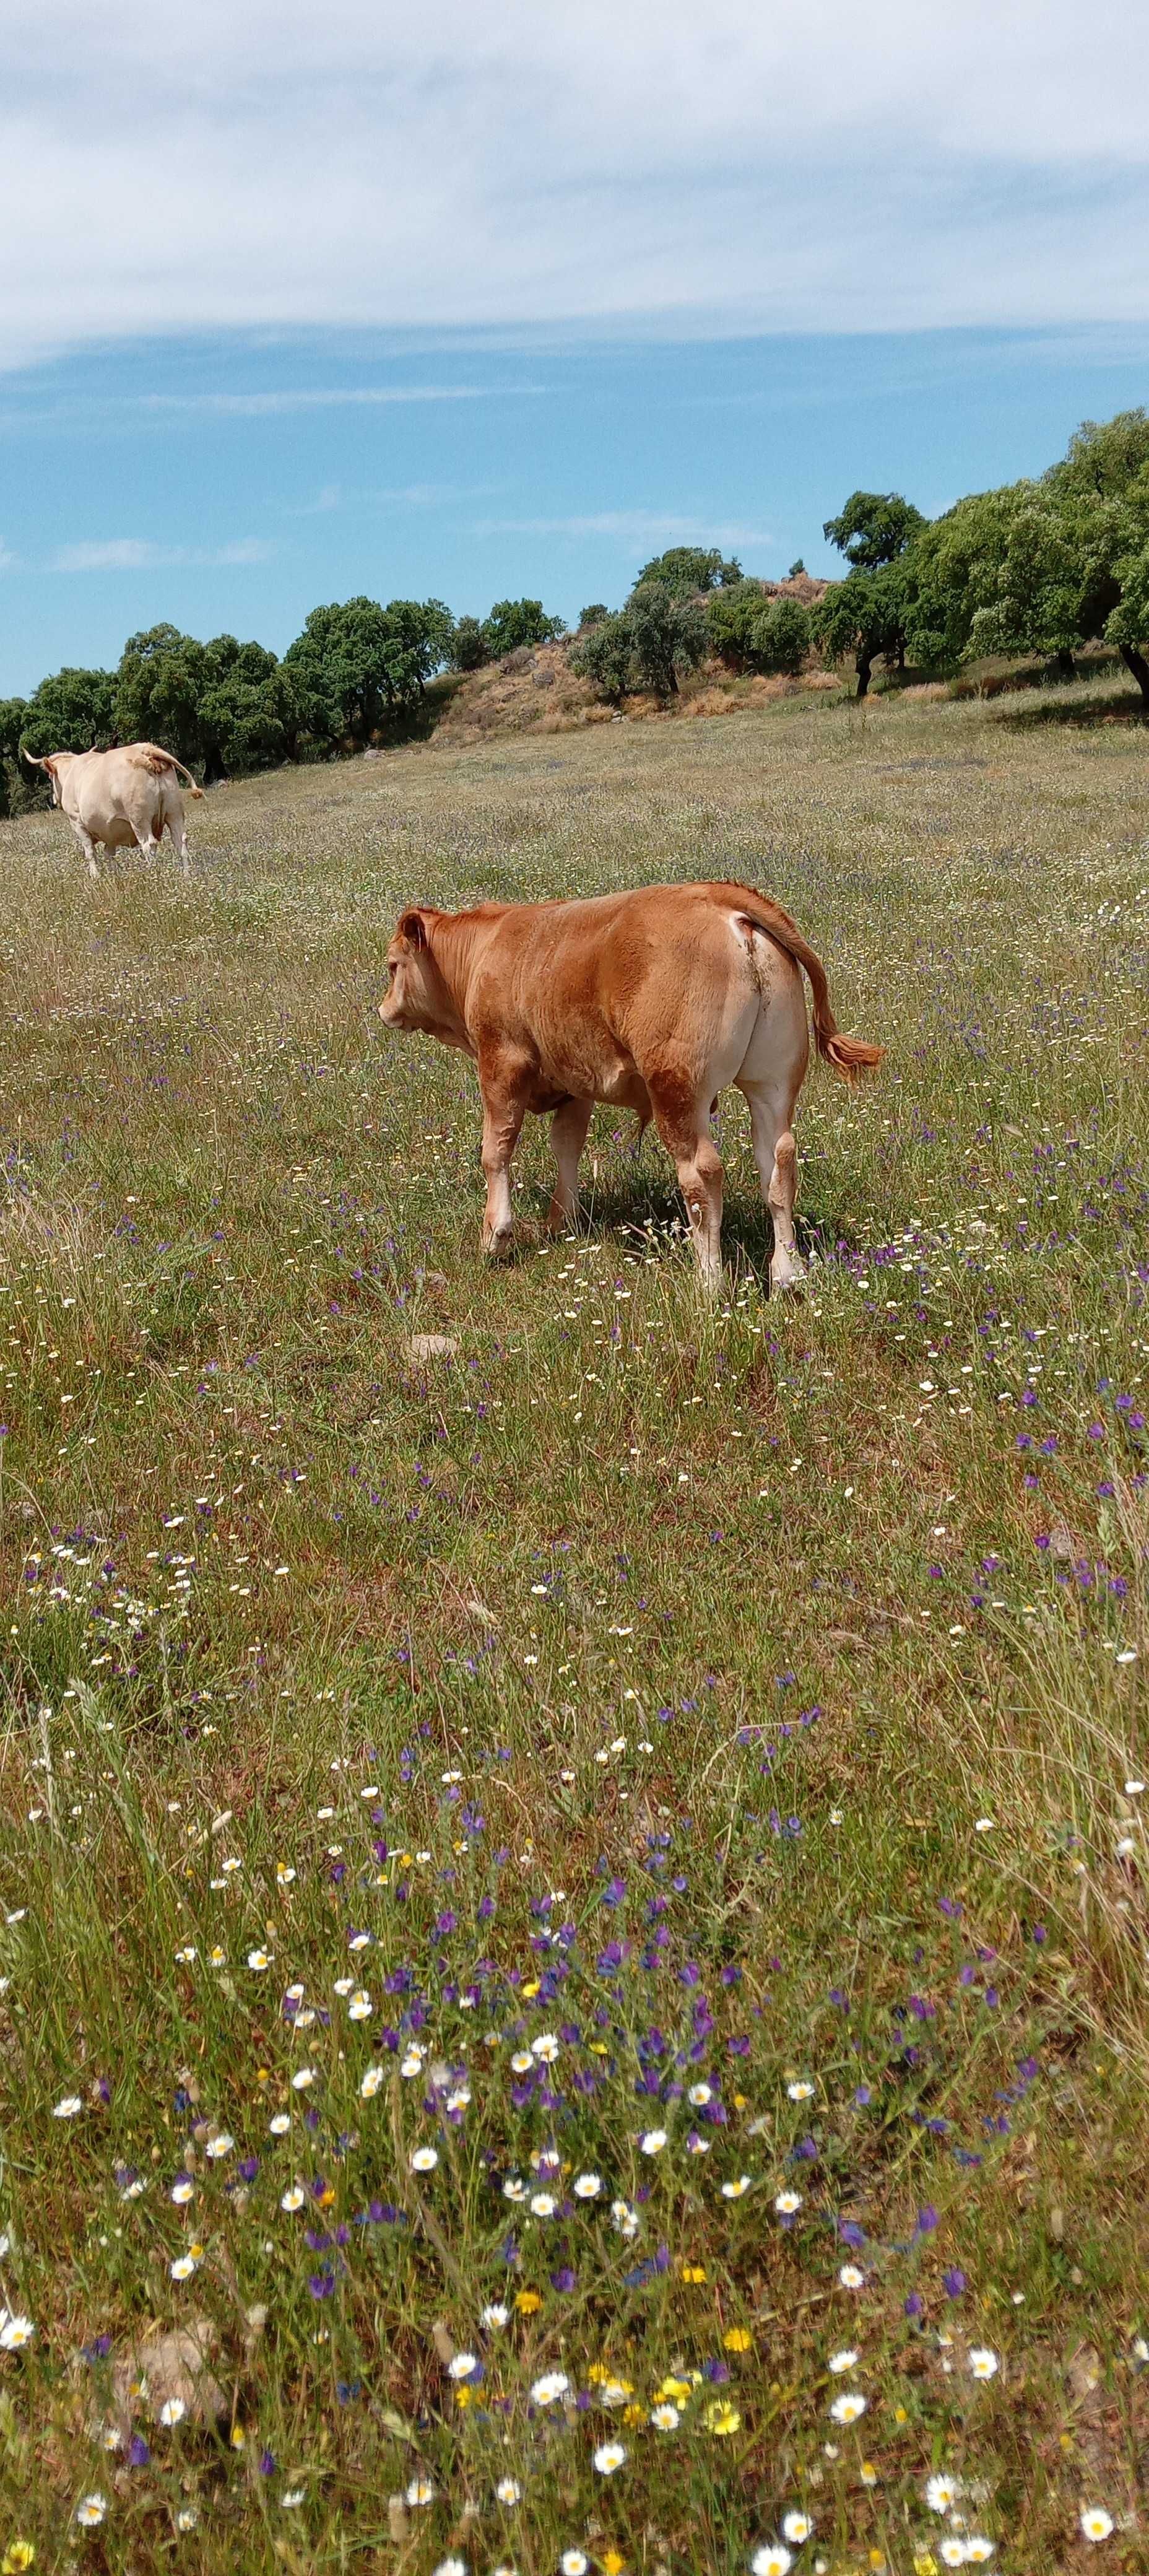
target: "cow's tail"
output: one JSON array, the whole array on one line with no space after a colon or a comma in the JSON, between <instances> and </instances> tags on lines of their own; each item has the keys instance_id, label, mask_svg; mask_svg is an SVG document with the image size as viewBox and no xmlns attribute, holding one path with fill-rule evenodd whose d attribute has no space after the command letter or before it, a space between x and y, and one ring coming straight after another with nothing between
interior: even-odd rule
<instances>
[{"instance_id":1,"label":"cow's tail","mask_svg":"<svg viewBox=\"0 0 1149 2576\"><path fill-rule=\"evenodd\" d=\"M166 769L173 769L183 778L193 799L203 799L205 791L196 781L192 773L177 757L161 747L149 744L142 744L136 748L141 764L159 775Z\"/></svg>"},{"instance_id":2,"label":"cow's tail","mask_svg":"<svg viewBox=\"0 0 1149 2576\"><path fill-rule=\"evenodd\" d=\"M826 972L820 959L804 939L789 913L755 889L747 889L752 900L744 906L744 917L804 970L811 988L816 1045L819 1052L844 1080L854 1082L862 1072L876 1067L884 1058L885 1048L839 1031L830 1004Z\"/></svg>"}]
</instances>

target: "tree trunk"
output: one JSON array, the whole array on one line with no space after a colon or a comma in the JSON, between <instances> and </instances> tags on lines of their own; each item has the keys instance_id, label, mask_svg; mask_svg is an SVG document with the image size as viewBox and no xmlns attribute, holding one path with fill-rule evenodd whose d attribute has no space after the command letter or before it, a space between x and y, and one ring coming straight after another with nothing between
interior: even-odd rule
<instances>
[{"instance_id":1,"label":"tree trunk","mask_svg":"<svg viewBox=\"0 0 1149 2576\"><path fill-rule=\"evenodd\" d=\"M873 655L871 650L867 647L858 649L856 656L857 681L856 699L863 699L868 691L871 676Z\"/></svg>"},{"instance_id":2,"label":"tree trunk","mask_svg":"<svg viewBox=\"0 0 1149 2576\"><path fill-rule=\"evenodd\" d=\"M1071 681L1076 679L1078 675L1074 656L1071 649L1064 647L1058 649L1054 657L1054 665L1057 677L1064 681Z\"/></svg>"},{"instance_id":3,"label":"tree trunk","mask_svg":"<svg viewBox=\"0 0 1149 2576\"><path fill-rule=\"evenodd\" d=\"M897 646L897 666L899 673L904 673L906 665L906 656L905 639L903 635L899 635Z\"/></svg>"},{"instance_id":4,"label":"tree trunk","mask_svg":"<svg viewBox=\"0 0 1149 2576\"><path fill-rule=\"evenodd\" d=\"M1137 682L1145 705L1149 708L1149 661L1139 648L1122 642L1119 647L1121 658Z\"/></svg>"}]
</instances>

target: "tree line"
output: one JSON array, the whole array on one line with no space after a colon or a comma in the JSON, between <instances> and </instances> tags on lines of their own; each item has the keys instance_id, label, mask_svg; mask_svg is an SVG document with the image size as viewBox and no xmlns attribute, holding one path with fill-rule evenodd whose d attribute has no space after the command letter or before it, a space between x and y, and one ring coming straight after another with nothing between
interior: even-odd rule
<instances>
[{"instance_id":1,"label":"tree line","mask_svg":"<svg viewBox=\"0 0 1149 2576\"><path fill-rule=\"evenodd\" d=\"M900 494L855 491L822 531L845 559L846 572L812 599L748 575L718 548L673 546L641 567L623 607L587 606L569 645L571 666L609 703L639 688L670 700L684 676L714 656L734 670L797 674L811 655L852 671L858 696L865 696L876 664L945 677L987 654L1039 656L1067 678L1084 646L1115 645L1149 709L1149 413L1139 407L1078 429L1064 457L1039 477L966 497L932 521ZM430 681L447 670L466 672L561 637L565 628L537 599L499 600L485 619L454 617L442 602L359 598L314 609L282 660L259 644L222 635L205 644L164 623L130 637L115 672L68 667L44 680L31 698L0 701L0 808L42 801L45 790L19 769L19 754L154 738L206 780L364 747L417 721Z\"/></svg>"},{"instance_id":2,"label":"tree line","mask_svg":"<svg viewBox=\"0 0 1149 2576\"><path fill-rule=\"evenodd\" d=\"M0 701L0 813L45 801L44 783L21 768L20 754L110 746L118 742L153 739L172 751L205 782L361 748L391 729L410 729L433 677L450 666L462 670L557 637L564 627L534 599L496 601L487 619L455 618L440 600L393 600L386 605L359 597L314 609L282 659L259 643L222 635L204 643L165 622L129 637L116 671L67 667L45 679L30 698Z\"/></svg>"}]
</instances>

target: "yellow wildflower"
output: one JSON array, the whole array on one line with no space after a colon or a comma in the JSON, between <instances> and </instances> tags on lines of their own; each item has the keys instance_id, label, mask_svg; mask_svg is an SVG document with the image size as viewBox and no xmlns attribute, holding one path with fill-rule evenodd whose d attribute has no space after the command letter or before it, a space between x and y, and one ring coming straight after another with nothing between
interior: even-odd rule
<instances>
[{"instance_id":1,"label":"yellow wildflower","mask_svg":"<svg viewBox=\"0 0 1149 2576\"><path fill-rule=\"evenodd\" d=\"M33 2565L35 2557L35 2544L21 2538L16 2538L8 2545L0 2566L0 2576L20 2576Z\"/></svg>"},{"instance_id":2,"label":"yellow wildflower","mask_svg":"<svg viewBox=\"0 0 1149 2576\"><path fill-rule=\"evenodd\" d=\"M716 2437L727 2437L737 2432L741 2424L741 2415L737 2409L721 2401L713 2401L705 2408L704 2417L707 2430Z\"/></svg>"},{"instance_id":3,"label":"yellow wildflower","mask_svg":"<svg viewBox=\"0 0 1149 2576\"><path fill-rule=\"evenodd\" d=\"M521 2314L530 2315L538 2311L542 2303L540 2293L529 2289L518 2292L514 2303L516 2308Z\"/></svg>"},{"instance_id":4,"label":"yellow wildflower","mask_svg":"<svg viewBox=\"0 0 1149 2576\"><path fill-rule=\"evenodd\" d=\"M623 2576L625 2561L622 2555L612 2547L605 2552L600 2562L605 2576Z\"/></svg>"},{"instance_id":5,"label":"yellow wildflower","mask_svg":"<svg viewBox=\"0 0 1149 2576\"><path fill-rule=\"evenodd\" d=\"M698 2285L706 2283L707 2275L705 2267L698 2265L689 2265L684 2262L681 2267L681 2277L685 2283Z\"/></svg>"},{"instance_id":6,"label":"yellow wildflower","mask_svg":"<svg viewBox=\"0 0 1149 2576\"><path fill-rule=\"evenodd\" d=\"M751 2348L752 2337L748 2329L741 2327L732 2327L723 2335L723 2343L726 2350L736 2353L743 2353Z\"/></svg>"}]
</instances>

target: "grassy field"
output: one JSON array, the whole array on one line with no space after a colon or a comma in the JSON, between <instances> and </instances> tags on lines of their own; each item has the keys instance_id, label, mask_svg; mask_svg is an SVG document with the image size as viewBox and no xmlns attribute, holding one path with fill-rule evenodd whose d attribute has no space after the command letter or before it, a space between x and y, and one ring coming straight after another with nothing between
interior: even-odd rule
<instances>
[{"instance_id":1,"label":"grassy field","mask_svg":"<svg viewBox=\"0 0 1149 2576\"><path fill-rule=\"evenodd\" d=\"M91 888L59 816L2 826L2 1620L2 2568L558 2571L1011 2571L1148 2567L1146 1727L1149 876L1143 731L1020 727L1005 707L888 701L864 711L802 699L724 721L613 726L461 754L438 747L221 790L192 810L193 874L117 859ZM519 1149L520 1258L483 1269L473 1071L427 1041L387 1039L376 1016L390 927L405 902L554 894L695 875L747 876L788 903L827 962L839 1022L889 1046L882 1074L856 1095L815 1069L799 1114L805 1299L766 1301L767 1238L740 1100L723 1103L729 1296L700 1303L666 1160L607 1112L592 1131L586 1232L544 1246L545 1133Z\"/></svg>"}]
</instances>

